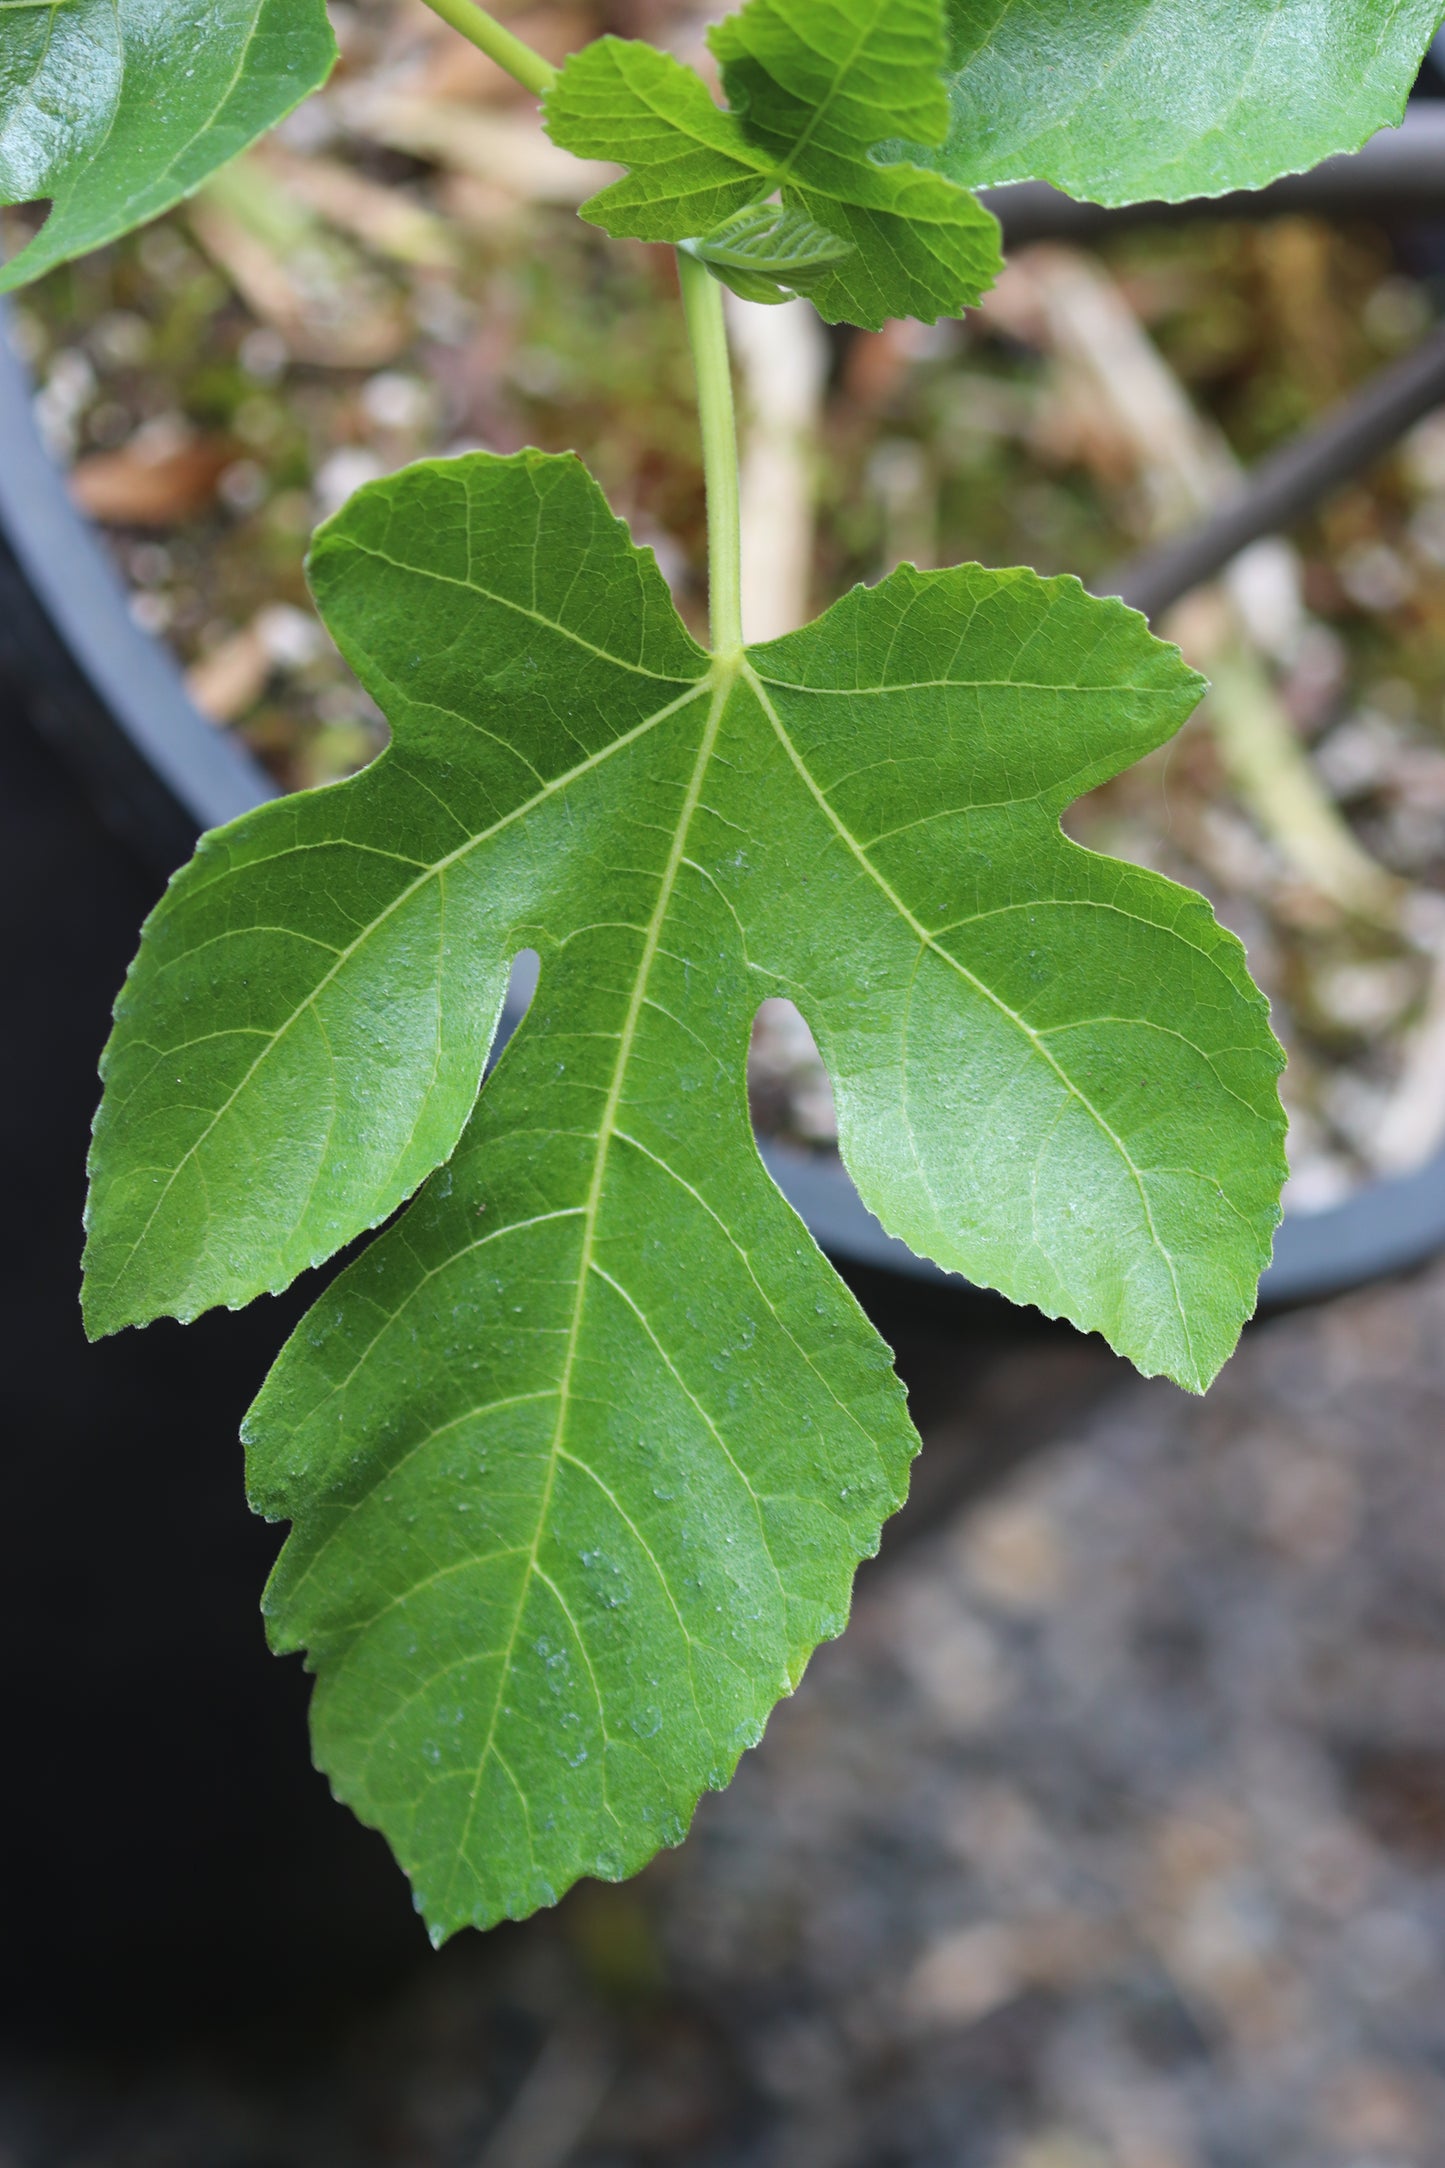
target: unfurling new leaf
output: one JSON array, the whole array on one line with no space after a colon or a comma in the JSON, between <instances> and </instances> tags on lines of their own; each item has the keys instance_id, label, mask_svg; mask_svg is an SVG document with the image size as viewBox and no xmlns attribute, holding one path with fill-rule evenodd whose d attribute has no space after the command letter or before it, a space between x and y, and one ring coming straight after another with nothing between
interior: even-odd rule
<instances>
[{"instance_id":1,"label":"unfurling new leaf","mask_svg":"<svg viewBox=\"0 0 1445 2168\"><path fill-rule=\"evenodd\" d=\"M887 318L956 316L978 301L1000 269L997 223L964 188L914 162L883 162L873 151L891 138L942 146L948 121L941 0L753 0L709 34L731 105L722 110L693 70L648 46L607 37L570 58L544 104L553 140L582 156L624 163L630 172L584 205L584 214L612 234L676 244L698 240L771 196L843 245L836 259L807 279L807 295L826 319L876 328Z\"/></svg>"},{"instance_id":2,"label":"unfurling new leaf","mask_svg":"<svg viewBox=\"0 0 1445 2168\"><path fill-rule=\"evenodd\" d=\"M681 1833L702 1789L723 1782L819 1639L841 1628L852 1571L901 1497L914 1442L885 1351L762 1169L749 1129L743 1071L751 1019L763 995L791 994L811 1023L835 1081L843 1154L883 1222L951 1267L1104 1333L1142 1366L1201 1387L1230 1351L1268 1251L1281 1172L1278 1053L1237 943L1187 891L1069 843L1058 824L1067 802L1167 738L1190 711L1199 681L1123 606L1028 572L912 572L847 597L811 628L740 658L711 659L686 635L649 553L634 548L577 462L530 453L431 463L359 492L317 540L312 578L331 631L392 722L391 748L354 781L264 808L209 839L154 915L119 1010L95 1150L88 1303L95 1330L274 1288L387 1213L434 1167L422 1194L302 1321L247 1422L253 1501L294 1525L266 1599L275 1645L310 1653L317 1753L340 1795L390 1837L435 1934L531 1909L583 1873L620 1874ZM524 1024L476 1099L509 960L527 945L541 952L541 982Z\"/></svg>"},{"instance_id":3,"label":"unfurling new leaf","mask_svg":"<svg viewBox=\"0 0 1445 2168\"><path fill-rule=\"evenodd\" d=\"M767 204L752 207L728 219L708 237L679 244L743 298L767 305L779 304L815 285L829 266L847 256L851 247L798 212Z\"/></svg>"}]
</instances>

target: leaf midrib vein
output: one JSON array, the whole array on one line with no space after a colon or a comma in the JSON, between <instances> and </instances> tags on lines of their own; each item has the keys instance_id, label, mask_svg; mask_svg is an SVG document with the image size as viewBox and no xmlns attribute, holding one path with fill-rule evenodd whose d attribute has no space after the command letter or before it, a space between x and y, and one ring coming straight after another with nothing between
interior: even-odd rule
<instances>
[{"instance_id":1,"label":"leaf midrib vein","mask_svg":"<svg viewBox=\"0 0 1445 2168\"><path fill-rule=\"evenodd\" d=\"M722 1218L695 1187L675 1167L627 1131L617 1130L617 1140L630 1146L654 1164L689 1195L714 1222L743 1265L761 1300L805 1366L812 1372L839 1412L878 1457L876 1441L856 1413L838 1395L815 1361L805 1350L758 1278L751 1255Z\"/></svg>"},{"instance_id":2,"label":"leaf midrib vein","mask_svg":"<svg viewBox=\"0 0 1445 2168\"><path fill-rule=\"evenodd\" d=\"M826 96L817 102L807 125L792 144L785 158L779 160L779 172L785 178L792 178L821 127L827 114L841 94L844 80L857 63L859 56L876 28L882 12L876 6L869 20L860 28L852 49L837 63Z\"/></svg>"},{"instance_id":3,"label":"leaf midrib vein","mask_svg":"<svg viewBox=\"0 0 1445 2168\"><path fill-rule=\"evenodd\" d=\"M574 1373L594 1261L596 1232L608 1159L632 1048L643 1011L649 979L680 870L684 862L687 839L736 675L734 669L714 666L701 684L711 692L710 708L659 885L658 896L639 959L598 1130L597 1146L584 1209L578 1260L577 1286L558 1388L558 1408L528 1560L520 1575L518 1596L486 1736L478 1760L476 1778L456 1845L443 1903L449 1905L458 1869L466 1854L487 1764L494 1750L506 1686L540 1556L558 1469L564 1452Z\"/></svg>"},{"instance_id":4,"label":"leaf midrib vein","mask_svg":"<svg viewBox=\"0 0 1445 2168\"><path fill-rule=\"evenodd\" d=\"M117 213L112 206L112 219L118 219L101 238L109 238L124 231L136 205L152 199L168 185L177 166L201 139L217 125L218 118L232 98L244 72L264 11L264 0L255 0L249 28L228 82L200 124L194 128L159 174L148 175L143 185L132 190ZM87 166L93 166L104 151L121 118L125 99L125 36L120 17L120 0L114 0L118 40L121 52L121 85L104 135L87 160Z\"/></svg>"}]
</instances>

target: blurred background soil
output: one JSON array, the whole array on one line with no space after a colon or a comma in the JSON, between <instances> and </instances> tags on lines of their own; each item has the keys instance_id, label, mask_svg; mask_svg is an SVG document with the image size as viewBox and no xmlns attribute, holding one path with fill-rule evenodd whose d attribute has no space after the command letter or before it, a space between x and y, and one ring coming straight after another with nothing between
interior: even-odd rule
<instances>
[{"instance_id":1,"label":"blurred background soil","mask_svg":"<svg viewBox=\"0 0 1445 2168\"><path fill-rule=\"evenodd\" d=\"M1445 2168L1445 1307L1442 1270L1258 1328L1205 1403L1133 1379L1093 1346L979 1313L905 1328L900 1353L926 1442L915 1503L861 1582L854 1620L679 1850L627 1888L581 1887L552 1915L429 1955L386 2005L255 2024L187 2053L17 2059L0 2078L0 2168L643 2168L872 2168ZM139 624L170 642L215 727L239 733L287 789L339 779L382 748L386 727L319 627L303 581L308 532L359 484L423 454L540 445L581 451L700 629L704 513L687 360L668 253L610 243L573 213L598 180L549 147L526 100L411 0L336 6L345 62L333 87L189 204L140 235L45 280L14 315L47 441L110 542ZM966 324L825 333L806 309L736 311L755 633L774 633L898 561L1024 563L1098 583L1423 334L1445 291L1445 228L1289 219L1129 232L1091 254L1046 244L1018 253L996 297ZM1201 885L1246 943L1289 1049L1294 1209L1320 1209L1366 1179L1419 1165L1445 1138L1445 414L1287 539L1265 544L1165 625L1216 686L1182 738L1069 816L1076 836ZM829 1085L796 1010L765 1004L750 1079L759 1123L826 1152L833 1138ZM555 58L600 29L656 36L696 59L704 16L666 0L533 7L514 21Z\"/></svg>"}]
</instances>

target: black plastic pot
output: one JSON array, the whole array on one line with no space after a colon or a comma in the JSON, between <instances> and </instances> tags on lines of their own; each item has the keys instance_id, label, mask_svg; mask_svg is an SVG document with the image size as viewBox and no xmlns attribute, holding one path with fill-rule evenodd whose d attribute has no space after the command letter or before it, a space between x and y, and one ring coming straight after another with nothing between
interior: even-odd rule
<instances>
[{"instance_id":1,"label":"black plastic pot","mask_svg":"<svg viewBox=\"0 0 1445 2168\"><path fill-rule=\"evenodd\" d=\"M168 657L136 632L99 546L75 517L31 430L24 377L0 339L0 904L6 961L0 1127L6 1224L0 1262L4 1429L0 1638L5 1650L6 1781L0 1791L0 2002L6 2026L93 2032L112 2041L133 2023L208 2021L266 2007L304 2014L378 1980L426 1947L386 1847L335 1807L308 1760L303 1672L267 1654L256 1602L277 1538L245 1510L237 1423L304 1296L87 1347L77 1305L84 1154L96 1095L95 1063L141 920L203 821L236 815L265 791L259 772L190 709Z\"/></svg>"}]
</instances>

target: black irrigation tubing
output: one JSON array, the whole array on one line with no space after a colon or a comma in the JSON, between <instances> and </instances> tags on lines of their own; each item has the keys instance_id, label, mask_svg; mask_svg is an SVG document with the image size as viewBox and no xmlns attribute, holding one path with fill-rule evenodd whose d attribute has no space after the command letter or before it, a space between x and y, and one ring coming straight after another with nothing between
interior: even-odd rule
<instances>
[{"instance_id":1,"label":"black irrigation tubing","mask_svg":"<svg viewBox=\"0 0 1445 2168\"><path fill-rule=\"evenodd\" d=\"M1445 402L1445 331L1442 326L1403 360L1382 371L1347 401L1243 477L1237 494L1197 526L1150 548L1096 582L1097 592L1118 595L1151 619L1216 574L1252 542L1288 527L1390 450L1415 423ZM1430 215L1438 220L1445 211L1445 102L1412 103L1400 128L1379 132L1361 151L1329 159L1308 173L1288 177L1262 190L1168 204L1149 203L1113 208L1077 201L1044 183L1020 183L980 192L1001 221L1008 248L1048 239L1085 244L1130 227L1224 218L1260 219L1298 213L1330 218Z\"/></svg>"},{"instance_id":2,"label":"black irrigation tubing","mask_svg":"<svg viewBox=\"0 0 1445 2168\"><path fill-rule=\"evenodd\" d=\"M1445 326L1440 326L1406 358L1381 371L1321 421L1257 464L1242 481L1239 492L1197 525L1145 552L1095 583L1098 593L1117 595L1151 619L1216 574L1251 543L1293 525L1332 492L1385 455L1414 424L1445 403Z\"/></svg>"}]
</instances>

